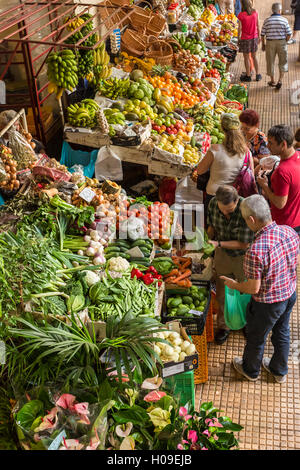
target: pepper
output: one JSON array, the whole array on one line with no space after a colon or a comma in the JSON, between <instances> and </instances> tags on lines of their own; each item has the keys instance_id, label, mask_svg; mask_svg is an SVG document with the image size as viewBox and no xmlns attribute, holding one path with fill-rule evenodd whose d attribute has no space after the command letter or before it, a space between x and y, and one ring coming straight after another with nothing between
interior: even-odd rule
<instances>
[{"instance_id":1,"label":"pepper","mask_svg":"<svg viewBox=\"0 0 300 470\"><path fill-rule=\"evenodd\" d=\"M137 279L139 279L143 277L143 274L139 269L133 268L131 272L131 279L134 279L132 278L137 277Z\"/></svg>"},{"instance_id":2,"label":"pepper","mask_svg":"<svg viewBox=\"0 0 300 470\"><path fill-rule=\"evenodd\" d=\"M153 283L154 281L154 279L151 273L146 273L148 274L143 275L142 279L145 285L149 285Z\"/></svg>"},{"instance_id":3,"label":"pepper","mask_svg":"<svg viewBox=\"0 0 300 470\"><path fill-rule=\"evenodd\" d=\"M146 274L151 273L155 275L158 275L158 271L156 270L154 266L151 266L147 269Z\"/></svg>"},{"instance_id":4,"label":"pepper","mask_svg":"<svg viewBox=\"0 0 300 470\"><path fill-rule=\"evenodd\" d=\"M158 274L154 274L154 276L153 277L158 280L161 280L162 279L162 275Z\"/></svg>"}]
</instances>

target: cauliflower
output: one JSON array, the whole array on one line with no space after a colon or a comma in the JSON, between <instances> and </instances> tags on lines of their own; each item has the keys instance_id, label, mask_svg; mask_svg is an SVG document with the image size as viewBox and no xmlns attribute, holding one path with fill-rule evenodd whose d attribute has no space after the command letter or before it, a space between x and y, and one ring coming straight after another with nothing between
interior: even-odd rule
<instances>
[{"instance_id":1,"label":"cauliflower","mask_svg":"<svg viewBox=\"0 0 300 470\"><path fill-rule=\"evenodd\" d=\"M99 281L100 281L100 278L96 272L92 271L84 271L85 275L86 274L85 278L86 282L87 283L89 287L93 285Z\"/></svg>"},{"instance_id":2,"label":"cauliflower","mask_svg":"<svg viewBox=\"0 0 300 470\"><path fill-rule=\"evenodd\" d=\"M125 259L121 257L112 257L108 262L108 269L112 271L122 272L127 270L130 266L129 262Z\"/></svg>"}]
</instances>

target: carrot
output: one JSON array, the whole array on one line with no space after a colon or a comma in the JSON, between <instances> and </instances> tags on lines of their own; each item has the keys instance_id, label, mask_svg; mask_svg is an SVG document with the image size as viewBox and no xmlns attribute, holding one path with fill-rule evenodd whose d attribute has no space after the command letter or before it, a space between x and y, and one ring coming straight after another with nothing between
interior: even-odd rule
<instances>
[{"instance_id":1,"label":"carrot","mask_svg":"<svg viewBox=\"0 0 300 470\"><path fill-rule=\"evenodd\" d=\"M177 283L177 282L182 280L188 277L192 274L191 270L186 270L185 272L176 278L173 282Z\"/></svg>"},{"instance_id":2,"label":"carrot","mask_svg":"<svg viewBox=\"0 0 300 470\"><path fill-rule=\"evenodd\" d=\"M169 277L165 279L164 278L164 282L169 283L174 283L174 279L176 279L176 276L172 276L174 277Z\"/></svg>"},{"instance_id":3,"label":"carrot","mask_svg":"<svg viewBox=\"0 0 300 470\"><path fill-rule=\"evenodd\" d=\"M192 286L192 284L190 280L188 279L182 279L184 280L177 281L176 285L177 283L177 285L182 287L186 287L188 288Z\"/></svg>"},{"instance_id":4,"label":"carrot","mask_svg":"<svg viewBox=\"0 0 300 470\"><path fill-rule=\"evenodd\" d=\"M175 276L175 277L179 275L179 270L175 268L176 269L173 269L170 273L165 276L164 275L164 279L169 278L167 277Z\"/></svg>"},{"instance_id":5,"label":"carrot","mask_svg":"<svg viewBox=\"0 0 300 470\"><path fill-rule=\"evenodd\" d=\"M189 258L187 258L185 262L181 265L181 270L183 270L190 266L191 264L191 259Z\"/></svg>"}]
</instances>

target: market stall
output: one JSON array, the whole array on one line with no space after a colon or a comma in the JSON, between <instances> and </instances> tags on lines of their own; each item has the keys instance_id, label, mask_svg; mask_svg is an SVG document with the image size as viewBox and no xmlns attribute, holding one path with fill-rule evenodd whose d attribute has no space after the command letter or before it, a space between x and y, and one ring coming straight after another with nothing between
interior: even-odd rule
<instances>
[{"instance_id":1,"label":"market stall","mask_svg":"<svg viewBox=\"0 0 300 470\"><path fill-rule=\"evenodd\" d=\"M0 145L0 190L5 201L0 211L0 244L1 268L0 311L5 323L3 338L7 347L7 359L0 376L17 385L18 393L12 415L18 434L18 446L24 449L124 449L190 449L193 444L199 449L228 449L237 445L234 433L242 428L220 416L211 404L204 404L201 413L195 410L195 384L208 380L207 342L212 340L212 310L210 277L206 277L207 263L214 251L204 230L196 230L194 240L185 238L175 208L150 194L124 193L122 161L147 166L149 175L189 177L212 143L223 142L220 119L223 112L241 112L247 97L245 89L231 87L226 69L226 58L207 41L213 25L217 33L223 31L222 45L231 40L235 31L233 17L218 17L212 8L204 8L200 1L180 5L172 14L184 19L187 31L169 32L170 6L161 2L159 12L133 4L121 7L107 0L104 4L118 15L119 31L109 31L109 47L98 34L93 16L75 12L60 18L67 31L70 46L90 40L84 56L62 41L51 46L46 62L49 82L48 90L60 99L64 118L64 152L71 143L82 146L83 151L56 159L34 154L25 122L18 130L13 126L23 112L3 132L10 130L11 148ZM76 94L79 79L85 77L94 91L92 98ZM190 247L182 257L179 251L188 240ZM220 439L212 437L219 432L215 419L223 429ZM85 147L95 148L91 153L84 152ZM202 36L200 20L206 25ZM207 428L212 438L202 433ZM89 30L80 36L83 27Z\"/></svg>"}]
</instances>

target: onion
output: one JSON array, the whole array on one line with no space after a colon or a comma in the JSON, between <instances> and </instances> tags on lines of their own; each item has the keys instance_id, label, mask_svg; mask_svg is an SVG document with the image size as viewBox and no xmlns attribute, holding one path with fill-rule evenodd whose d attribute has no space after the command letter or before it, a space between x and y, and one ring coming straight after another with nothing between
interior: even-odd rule
<instances>
[{"instance_id":1,"label":"onion","mask_svg":"<svg viewBox=\"0 0 300 470\"><path fill-rule=\"evenodd\" d=\"M95 254L95 249L93 247L89 246L86 251L86 255L89 256L94 256Z\"/></svg>"},{"instance_id":2,"label":"onion","mask_svg":"<svg viewBox=\"0 0 300 470\"><path fill-rule=\"evenodd\" d=\"M94 257L93 262L94 265L100 265L105 263L105 260L103 256L101 255L96 255L98 256Z\"/></svg>"},{"instance_id":3,"label":"onion","mask_svg":"<svg viewBox=\"0 0 300 470\"><path fill-rule=\"evenodd\" d=\"M97 231L98 230L91 230L90 235L92 240L97 241L99 241L99 235Z\"/></svg>"},{"instance_id":4,"label":"onion","mask_svg":"<svg viewBox=\"0 0 300 470\"><path fill-rule=\"evenodd\" d=\"M73 261L72 264L74 267L78 267L79 265L80 264L76 261Z\"/></svg>"},{"instance_id":5,"label":"onion","mask_svg":"<svg viewBox=\"0 0 300 470\"><path fill-rule=\"evenodd\" d=\"M81 256L84 256L84 254L83 250L78 250L77 254Z\"/></svg>"},{"instance_id":6,"label":"onion","mask_svg":"<svg viewBox=\"0 0 300 470\"><path fill-rule=\"evenodd\" d=\"M103 238L101 238L100 241L101 244L104 245L106 244L106 240Z\"/></svg>"},{"instance_id":7,"label":"onion","mask_svg":"<svg viewBox=\"0 0 300 470\"><path fill-rule=\"evenodd\" d=\"M100 244L101 245L98 241L93 241L94 240L90 241L90 242L89 246L96 249L99 248Z\"/></svg>"},{"instance_id":8,"label":"onion","mask_svg":"<svg viewBox=\"0 0 300 470\"><path fill-rule=\"evenodd\" d=\"M85 242L90 242L91 241L91 237L89 235L85 235L83 238Z\"/></svg>"}]
</instances>

